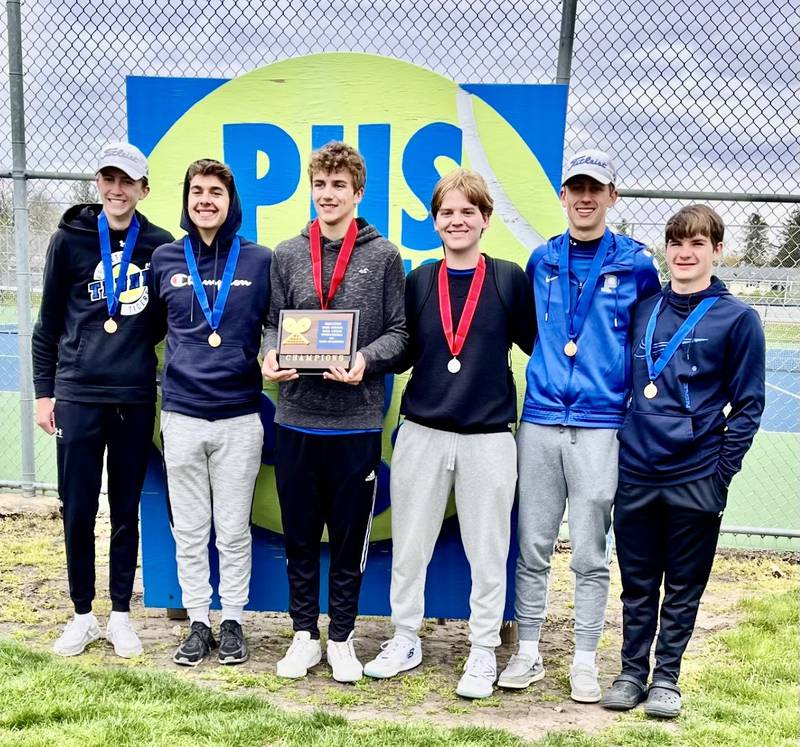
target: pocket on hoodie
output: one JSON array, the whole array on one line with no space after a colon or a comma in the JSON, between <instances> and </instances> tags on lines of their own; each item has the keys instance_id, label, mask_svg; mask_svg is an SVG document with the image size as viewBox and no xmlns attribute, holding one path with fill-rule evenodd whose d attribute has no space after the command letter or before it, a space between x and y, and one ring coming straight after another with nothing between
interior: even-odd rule
<instances>
[{"instance_id":1,"label":"pocket on hoodie","mask_svg":"<svg viewBox=\"0 0 800 747\"><path fill-rule=\"evenodd\" d=\"M254 359L249 361L242 346L224 343L216 348L201 342L180 342L165 369L163 383L165 395L185 400L204 402L215 401L244 402L258 391L260 376Z\"/></svg>"},{"instance_id":2,"label":"pocket on hoodie","mask_svg":"<svg viewBox=\"0 0 800 747\"><path fill-rule=\"evenodd\" d=\"M88 324L81 329L74 365L79 383L93 386L130 387L155 384L155 369L156 359L151 331L148 325L138 320L124 320L125 330L124 336L118 332L114 334L108 334L100 323Z\"/></svg>"},{"instance_id":3,"label":"pocket on hoodie","mask_svg":"<svg viewBox=\"0 0 800 747\"><path fill-rule=\"evenodd\" d=\"M630 410L618 434L621 448L626 451L625 462L631 464L639 471L646 473L656 470L666 468L683 461L685 456L693 452L695 440L691 417Z\"/></svg>"}]
</instances>

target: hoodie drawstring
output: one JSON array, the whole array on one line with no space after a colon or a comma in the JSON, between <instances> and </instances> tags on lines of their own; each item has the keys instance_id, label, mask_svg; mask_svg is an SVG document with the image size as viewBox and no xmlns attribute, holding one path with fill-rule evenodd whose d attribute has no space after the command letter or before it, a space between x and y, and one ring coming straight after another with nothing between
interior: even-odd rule
<instances>
[{"instance_id":1,"label":"hoodie drawstring","mask_svg":"<svg viewBox=\"0 0 800 747\"><path fill-rule=\"evenodd\" d=\"M545 322L549 320L549 313L551 294L551 289L554 282L547 283L548 291L547 296L546 309L544 318Z\"/></svg>"}]
</instances>

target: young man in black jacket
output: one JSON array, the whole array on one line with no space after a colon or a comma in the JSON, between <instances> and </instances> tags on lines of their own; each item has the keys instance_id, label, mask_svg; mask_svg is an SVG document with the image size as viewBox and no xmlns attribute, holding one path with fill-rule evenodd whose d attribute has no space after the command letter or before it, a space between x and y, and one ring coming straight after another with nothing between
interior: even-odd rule
<instances>
[{"instance_id":1,"label":"young man in black jacket","mask_svg":"<svg viewBox=\"0 0 800 747\"><path fill-rule=\"evenodd\" d=\"M269 303L270 250L237 235L243 216L231 169L213 159L201 159L189 165L184 181L181 226L187 233L182 239L158 248L153 257L154 286L167 314L167 340L162 387L161 429L179 581L191 624L190 633L174 654L175 663L194 667L217 646L208 616L212 597L208 544L213 523L219 557L219 594L222 608L218 660L223 664L239 664L250 656L241 624L243 608L249 600L251 565L251 539L250 518L255 483L261 464L263 429L259 415L262 380L257 359Z\"/></svg>"},{"instance_id":2,"label":"young man in black jacket","mask_svg":"<svg viewBox=\"0 0 800 747\"><path fill-rule=\"evenodd\" d=\"M681 209L666 224L666 254L671 280L661 293L637 305L632 318L632 390L629 408L619 435L619 482L614 505L614 525L622 584L623 622L622 671L601 701L607 709L629 710L646 697L645 712L656 717L676 717L682 708L678 683L681 659L693 631L699 603L710 574L730 482L737 473L759 427L765 399L765 343L760 319L755 310L733 297L720 280L712 276L713 261L721 255L724 226L719 216L707 206L695 205ZM656 664L649 690L650 651L657 627ZM664 589L659 613L662 579Z\"/></svg>"},{"instance_id":3,"label":"young man in black jacket","mask_svg":"<svg viewBox=\"0 0 800 747\"><path fill-rule=\"evenodd\" d=\"M461 535L471 571L470 620L471 651L456 692L471 699L491 696L496 675L495 649L499 644L505 598L507 558L510 538L510 518L517 478L516 447L511 429L516 422L516 392L508 355L513 343L530 355L537 329L530 283L521 267L480 253L480 240L493 212L493 202L484 178L475 172L459 168L442 178L434 189L430 209L445 251L443 261L421 266L409 275L406 287L406 312L410 341L406 363L414 368L400 407L405 419L396 441L391 468L392 528L393 546L391 600L394 636L365 668L367 675L383 679L421 664L421 644L418 634L423 619L425 579L450 493L454 489Z\"/></svg>"},{"instance_id":4,"label":"young man in black jacket","mask_svg":"<svg viewBox=\"0 0 800 747\"><path fill-rule=\"evenodd\" d=\"M78 655L101 634L92 610L95 588L94 529L106 448L111 535L110 548L110 593L112 608L105 635L119 656L130 657L142 653L142 646L128 616L138 552L138 507L153 432L156 392L156 344L164 332L152 295L150 260L155 247L172 239L169 233L149 223L135 208L149 193L146 158L128 142L105 145L98 165L96 183L102 205L77 205L66 211L49 245L44 275L42 302L32 341L33 365L37 425L56 438L59 495L62 502L69 586L75 614L53 646L56 653L67 656Z\"/></svg>"}]
</instances>

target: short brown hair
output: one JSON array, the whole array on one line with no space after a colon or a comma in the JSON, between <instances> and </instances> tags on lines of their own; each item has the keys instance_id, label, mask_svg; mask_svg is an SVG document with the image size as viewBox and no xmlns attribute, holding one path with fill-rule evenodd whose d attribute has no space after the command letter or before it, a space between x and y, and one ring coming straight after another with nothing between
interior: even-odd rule
<instances>
[{"instance_id":1,"label":"short brown hair","mask_svg":"<svg viewBox=\"0 0 800 747\"><path fill-rule=\"evenodd\" d=\"M494 204L486 181L478 172L462 168L457 168L441 178L435 187L431 200L431 213L435 220L446 193L455 190L461 191L469 202L477 207L485 218L490 217L493 211Z\"/></svg>"},{"instance_id":2,"label":"short brown hair","mask_svg":"<svg viewBox=\"0 0 800 747\"><path fill-rule=\"evenodd\" d=\"M725 226L720 216L712 209L704 205L690 205L681 209L668 219L665 228L665 240L667 244L671 241L678 241L691 238L698 235L708 238L715 246L723 241Z\"/></svg>"},{"instance_id":3,"label":"short brown hair","mask_svg":"<svg viewBox=\"0 0 800 747\"><path fill-rule=\"evenodd\" d=\"M366 167L364 159L356 149L342 141L332 141L312 152L308 167L308 177L312 182L314 173L322 172L329 174L338 171L348 171L352 177L354 192L358 192L364 188L366 180Z\"/></svg>"},{"instance_id":4,"label":"short brown hair","mask_svg":"<svg viewBox=\"0 0 800 747\"><path fill-rule=\"evenodd\" d=\"M220 180L226 188L230 196L232 196L233 188L233 174L229 166L221 162L214 159L199 159L190 164L187 170L185 179L187 184L196 176L214 176L220 179Z\"/></svg>"}]
</instances>

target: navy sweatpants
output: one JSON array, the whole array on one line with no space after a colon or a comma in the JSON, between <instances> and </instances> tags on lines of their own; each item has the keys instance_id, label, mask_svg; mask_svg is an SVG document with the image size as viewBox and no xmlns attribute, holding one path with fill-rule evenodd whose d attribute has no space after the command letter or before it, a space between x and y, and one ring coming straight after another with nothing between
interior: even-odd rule
<instances>
[{"instance_id":1,"label":"navy sweatpants","mask_svg":"<svg viewBox=\"0 0 800 747\"><path fill-rule=\"evenodd\" d=\"M669 486L644 486L619 482L614 507L614 527L622 584L623 622L622 673L632 675L645 685L650 671L650 650L658 628L653 679L678 682L682 657L693 631L701 597L705 589L712 567L726 494L715 475L681 485ZM658 607L663 582L663 597Z\"/></svg>"},{"instance_id":2,"label":"navy sweatpants","mask_svg":"<svg viewBox=\"0 0 800 747\"><path fill-rule=\"evenodd\" d=\"M330 555L329 586L329 640L340 642L346 640L354 627L363 572L365 565L381 455L381 432L372 432L343 435L321 435L304 433L280 426L277 430L275 472L285 540L290 597L289 610L295 631L309 631L314 638L319 638L320 544L324 526L328 528Z\"/></svg>"},{"instance_id":3,"label":"navy sweatpants","mask_svg":"<svg viewBox=\"0 0 800 747\"><path fill-rule=\"evenodd\" d=\"M138 554L140 495L145 476L153 433L156 404L101 404L72 402L56 400L54 416L56 429L58 489L62 501L69 589L75 612L81 614L90 612L95 594L95 524L101 486L104 451L108 450L106 466L111 529L110 548L110 595L113 611L129 611Z\"/></svg>"}]
</instances>

